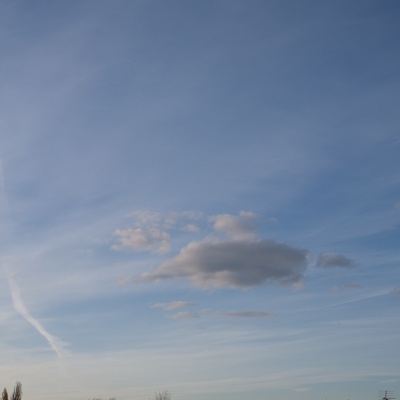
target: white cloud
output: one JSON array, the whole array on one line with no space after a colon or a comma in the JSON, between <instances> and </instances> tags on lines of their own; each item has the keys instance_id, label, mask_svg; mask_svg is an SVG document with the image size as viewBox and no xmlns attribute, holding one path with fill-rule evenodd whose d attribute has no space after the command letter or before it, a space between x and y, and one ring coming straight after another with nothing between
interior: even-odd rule
<instances>
[{"instance_id":1,"label":"white cloud","mask_svg":"<svg viewBox=\"0 0 400 400\"><path fill-rule=\"evenodd\" d=\"M253 234L256 230L254 225L254 221L259 218L258 215L252 212L242 211L238 216L229 214L224 214L216 215L209 218L214 224L214 230L218 232L223 232L229 235L244 235Z\"/></svg>"},{"instance_id":2,"label":"white cloud","mask_svg":"<svg viewBox=\"0 0 400 400\"><path fill-rule=\"evenodd\" d=\"M157 308L161 308L165 310L171 310L184 307L191 306L195 306L196 304L192 302L184 301L172 301L174 302L161 303L157 303L152 306L153 307Z\"/></svg>"},{"instance_id":3,"label":"white cloud","mask_svg":"<svg viewBox=\"0 0 400 400\"><path fill-rule=\"evenodd\" d=\"M161 231L157 229L150 229L146 230L139 228L134 229L117 229L115 232L119 239L119 244L112 246L113 250L131 249L135 251L150 251L159 254L163 254L170 251L170 235L166 232Z\"/></svg>"},{"instance_id":4,"label":"white cloud","mask_svg":"<svg viewBox=\"0 0 400 400\"><path fill-rule=\"evenodd\" d=\"M353 268L357 266L359 264L354 260L350 259L343 255L334 253L326 253L320 255L317 261L317 265L315 265L319 268Z\"/></svg>"},{"instance_id":5,"label":"white cloud","mask_svg":"<svg viewBox=\"0 0 400 400\"><path fill-rule=\"evenodd\" d=\"M200 232L200 227L191 221L198 221L204 218L202 213L193 211L176 212L172 212L165 214L148 210L138 210L127 215L132 219L133 228L121 229L116 229L114 233L118 238L119 243L112 246L113 250L131 249L135 251L148 251L159 254L164 254L170 251L170 243L171 241L170 232L176 230L191 232Z\"/></svg>"},{"instance_id":6,"label":"white cloud","mask_svg":"<svg viewBox=\"0 0 400 400\"><path fill-rule=\"evenodd\" d=\"M155 272L142 273L135 281L153 281L180 278L185 278L191 281L196 286L205 288L226 287L239 287L243 288L255 286L268 282L274 282L285 285L294 285L302 282L307 263L307 251L270 240L255 240L235 239L231 238L223 240L212 238L208 238L201 242L192 242L182 249L176 257L163 263Z\"/></svg>"}]
</instances>

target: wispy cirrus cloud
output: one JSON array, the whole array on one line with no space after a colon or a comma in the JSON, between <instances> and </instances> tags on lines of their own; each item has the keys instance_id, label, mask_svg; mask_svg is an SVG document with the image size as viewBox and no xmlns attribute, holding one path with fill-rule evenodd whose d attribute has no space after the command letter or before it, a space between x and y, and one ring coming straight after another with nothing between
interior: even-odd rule
<instances>
[{"instance_id":1,"label":"wispy cirrus cloud","mask_svg":"<svg viewBox=\"0 0 400 400\"><path fill-rule=\"evenodd\" d=\"M161 308L165 310L172 310L184 307L191 307L196 305L196 303L185 301L171 301L173 302L160 303L156 303L151 307L156 308Z\"/></svg>"},{"instance_id":2,"label":"wispy cirrus cloud","mask_svg":"<svg viewBox=\"0 0 400 400\"><path fill-rule=\"evenodd\" d=\"M220 313L221 315L229 317L246 318L270 318L274 317L274 314L270 312L253 310L249 310L247 311L233 311Z\"/></svg>"},{"instance_id":3,"label":"wispy cirrus cloud","mask_svg":"<svg viewBox=\"0 0 400 400\"><path fill-rule=\"evenodd\" d=\"M21 296L19 288L16 282L10 274L8 280L9 286L11 293L13 305L15 309L21 316L24 319L34 327L38 332L41 335L46 339L49 345L59 358L62 358L62 353L63 347L58 339L47 331L43 326L37 319L32 316L26 307Z\"/></svg>"},{"instance_id":4,"label":"wispy cirrus cloud","mask_svg":"<svg viewBox=\"0 0 400 400\"><path fill-rule=\"evenodd\" d=\"M300 392L298 393L308 392L310 389L306 387L299 387L301 388L296 388L292 390L295 392Z\"/></svg>"},{"instance_id":5,"label":"wispy cirrus cloud","mask_svg":"<svg viewBox=\"0 0 400 400\"><path fill-rule=\"evenodd\" d=\"M393 289L383 289L381 290L380 290L368 293L355 297L344 300L334 304L331 306L336 306L365 300L372 298L383 296L385 296L391 293L395 293Z\"/></svg>"},{"instance_id":6,"label":"wispy cirrus cloud","mask_svg":"<svg viewBox=\"0 0 400 400\"><path fill-rule=\"evenodd\" d=\"M331 288L331 292L333 293L337 293L347 289L358 289L362 286L356 283L350 282L340 286L335 286Z\"/></svg>"},{"instance_id":7,"label":"wispy cirrus cloud","mask_svg":"<svg viewBox=\"0 0 400 400\"><path fill-rule=\"evenodd\" d=\"M132 212L127 215L132 221L133 226L137 228L148 229L155 229L170 230L176 228L181 228L190 224L204 219L203 213L196 211L186 211L163 213L150 210L138 210Z\"/></svg>"},{"instance_id":8,"label":"wispy cirrus cloud","mask_svg":"<svg viewBox=\"0 0 400 400\"><path fill-rule=\"evenodd\" d=\"M190 312L186 311L182 311L174 314L169 314L168 317L175 320L184 319L193 319L201 317L199 313Z\"/></svg>"}]
</instances>

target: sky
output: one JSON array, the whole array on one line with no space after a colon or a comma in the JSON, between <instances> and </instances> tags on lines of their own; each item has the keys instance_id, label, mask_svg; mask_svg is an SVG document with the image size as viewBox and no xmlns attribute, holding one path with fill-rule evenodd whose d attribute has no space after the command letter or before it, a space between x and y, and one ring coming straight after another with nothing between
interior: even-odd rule
<instances>
[{"instance_id":1,"label":"sky","mask_svg":"<svg viewBox=\"0 0 400 400\"><path fill-rule=\"evenodd\" d=\"M169 389L173 400L263 400L270 397L286 400L378 400L380 391L388 390L400 397L400 112L400 3L395 0L68 0L0 0L0 381L9 391L20 380L26 400L109 398L147 400L157 392Z\"/></svg>"}]
</instances>

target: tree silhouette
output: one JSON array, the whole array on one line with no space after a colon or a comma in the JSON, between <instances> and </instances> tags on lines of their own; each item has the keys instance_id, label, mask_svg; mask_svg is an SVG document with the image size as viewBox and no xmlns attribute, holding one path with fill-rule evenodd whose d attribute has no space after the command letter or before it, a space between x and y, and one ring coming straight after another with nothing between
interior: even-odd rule
<instances>
[{"instance_id":1,"label":"tree silhouette","mask_svg":"<svg viewBox=\"0 0 400 400\"><path fill-rule=\"evenodd\" d=\"M17 382L14 388L13 394L12 395L11 400L21 400L22 398L22 384L19 382Z\"/></svg>"},{"instance_id":2,"label":"tree silhouette","mask_svg":"<svg viewBox=\"0 0 400 400\"><path fill-rule=\"evenodd\" d=\"M13 393L10 400L21 400L22 398L22 385L20 382L16 382L16 384L14 388ZM9 398L8 393L6 388L5 387L2 393L2 400L9 400Z\"/></svg>"},{"instance_id":3,"label":"tree silhouette","mask_svg":"<svg viewBox=\"0 0 400 400\"><path fill-rule=\"evenodd\" d=\"M168 390L164 390L166 391L160 392L155 394L154 399L155 400L171 400L171 394Z\"/></svg>"}]
</instances>

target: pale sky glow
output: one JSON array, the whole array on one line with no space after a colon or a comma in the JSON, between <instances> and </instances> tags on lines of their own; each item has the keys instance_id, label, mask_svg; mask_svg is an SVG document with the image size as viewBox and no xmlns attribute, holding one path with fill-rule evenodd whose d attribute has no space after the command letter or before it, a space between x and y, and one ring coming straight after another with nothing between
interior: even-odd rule
<instances>
[{"instance_id":1,"label":"pale sky glow","mask_svg":"<svg viewBox=\"0 0 400 400\"><path fill-rule=\"evenodd\" d=\"M400 397L400 111L400 2L392 0L284 1L254 0L136 0L0 1L0 219L0 383L10 390L16 381L22 381L25 400L85 400L93 397L147 400L157 391L170 390L173 400L262 400L276 398L287 400L377 400L379 391L390 390Z\"/></svg>"}]
</instances>

